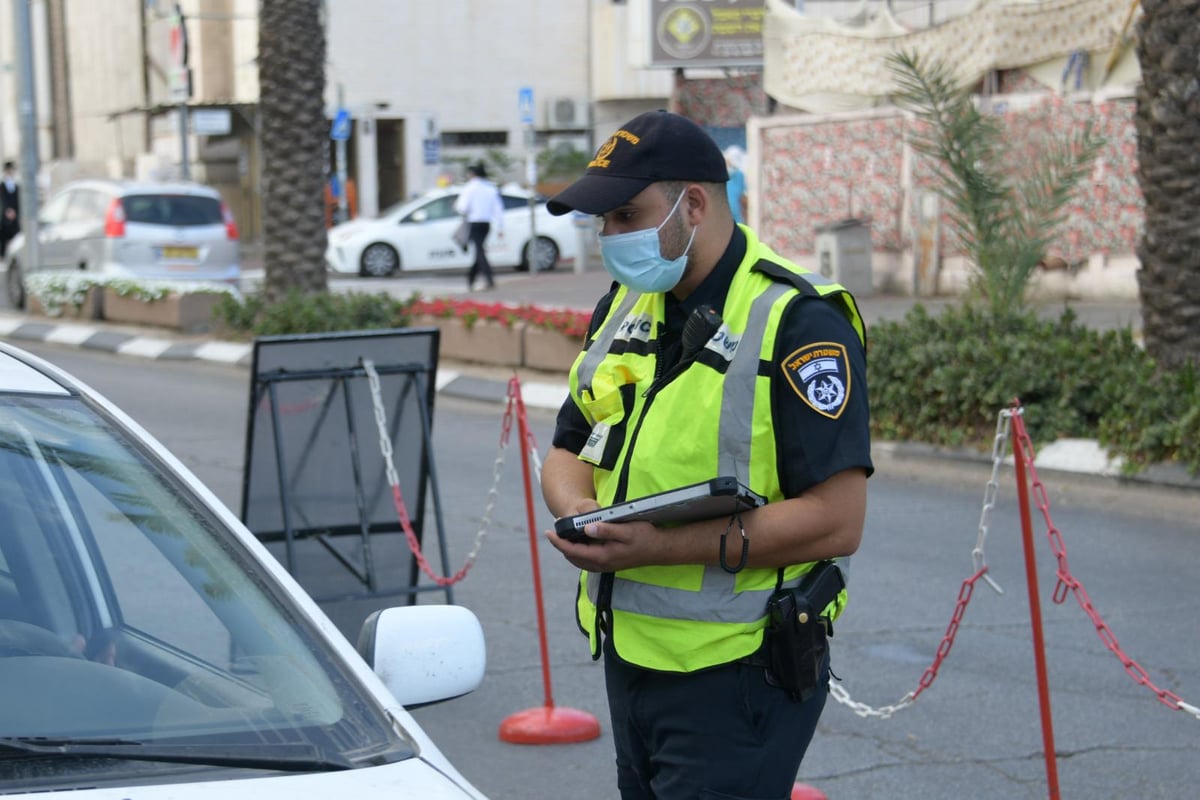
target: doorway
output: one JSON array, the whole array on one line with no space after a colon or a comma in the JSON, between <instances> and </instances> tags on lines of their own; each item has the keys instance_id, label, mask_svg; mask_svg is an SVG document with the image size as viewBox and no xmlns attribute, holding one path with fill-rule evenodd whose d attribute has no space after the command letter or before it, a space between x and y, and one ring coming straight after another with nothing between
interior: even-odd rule
<instances>
[{"instance_id":1,"label":"doorway","mask_svg":"<svg viewBox=\"0 0 1200 800\"><path fill-rule=\"evenodd\" d=\"M404 126L404 119L376 119L376 144L379 209L385 209L406 199L405 191Z\"/></svg>"}]
</instances>

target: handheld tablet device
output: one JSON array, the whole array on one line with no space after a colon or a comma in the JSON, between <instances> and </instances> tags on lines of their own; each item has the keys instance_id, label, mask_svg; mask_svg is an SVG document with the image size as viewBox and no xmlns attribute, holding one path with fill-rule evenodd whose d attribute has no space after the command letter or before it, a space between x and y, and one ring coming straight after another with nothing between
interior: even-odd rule
<instances>
[{"instance_id":1,"label":"handheld tablet device","mask_svg":"<svg viewBox=\"0 0 1200 800\"><path fill-rule=\"evenodd\" d=\"M556 534L569 541L585 541L589 538L583 532L584 525L594 522L621 522L638 520L656 523L680 523L715 518L759 507L766 503L766 499L741 484L736 478L724 476L613 505L593 511L557 519L555 525Z\"/></svg>"}]
</instances>

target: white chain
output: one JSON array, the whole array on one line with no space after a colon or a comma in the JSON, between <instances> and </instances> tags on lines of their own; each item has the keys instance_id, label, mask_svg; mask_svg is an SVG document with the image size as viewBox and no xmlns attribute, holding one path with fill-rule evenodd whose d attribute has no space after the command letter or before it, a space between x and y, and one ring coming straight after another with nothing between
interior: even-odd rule
<instances>
[{"instance_id":1,"label":"white chain","mask_svg":"<svg viewBox=\"0 0 1200 800\"><path fill-rule=\"evenodd\" d=\"M830 682L829 687L830 693L836 701L848 707L859 717L887 719L897 712L914 704L915 692L909 692L895 704L875 708L863 703L853 700L847 691L838 683Z\"/></svg>"},{"instance_id":2,"label":"white chain","mask_svg":"<svg viewBox=\"0 0 1200 800\"><path fill-rule=\"evenodd\" d=\"M1179 705L1180 709L1190 714L1198 720L1200 720L1200 708L1179 700Z\"/></svg>"},{"instance_id":3,"label":"white chain","mask_svg":"<svg viewBox=\"0 0 1200 800\"><path fill-rule=\"evenodd\" d=\"M383 457L387 479L389 486L399 489L399 479L394 463L392 446L387 430L386 415L383 403L379 377L372 360L363 358L362 365L367 375L379 438L380 451ZM475 563L488 533L498 494L498 489L502 472L506 439L502 438L494 464L492 484L488 492L488 501L471 549L466 557L465 564L468 568Z\"/></svg>"},{"instance_id":4,"label":"white chain","mask_svg":"<svg viewBox=\"0 0 1200 800\"><path fill-rule=\"evenodd\" d=\"M1007 446L1012 412L1006 409L1000 412L993 444L992 458L993 466L990 478L986 485L975 547L972 551L973 565L977 577L982 576L998 593L1003 594L1003 590L988 574L984 551L991 513L994 508L999 484L998 478ZM951 631L939 647L939 654L930 669L922 676L920 689L904 695L897 703L876 708L854 700L841 684L830 682L830 693L836 701L848 707L860 717L887 719L898 711L914 704L917 694L932 683L941 662L947 654L966 604L969 600L974 578L961 592L959 602L951 623Z\"/></svg>"},{"instance_id":5,"label":"white chain","mask_svg":"<svg viewBox=\"0 0 1200 800\"><path fill-rule=\"evenodd\" d=\"M383 458L388 485L394 487L399 486L399 479L394 463L392 445L387 431L386 414L381 397L381 391L379 377L371 360L365 358L362 363L368 379L379 440L380 451Z\"/></svg>"},{"instance_id":6,"label":"white chain","mask_svg":"<svg viewBox=\"0 0 1200 800\"><path fill-rule=\"evenodd\" d=\"M991 476L986 485L984 499L981 512L976 545L972 552L973 564L975 571L986 568L984 548L988 532L991 513L994 508L999 486L998 477L1008 445L1010 421L1012 412L1003 408L999 413L993 442L992 461L993 466ZM1004 595L1003 589L990 577L990 573L985 572L982 578L999 594Z\"/></svg>"}]
</instances>

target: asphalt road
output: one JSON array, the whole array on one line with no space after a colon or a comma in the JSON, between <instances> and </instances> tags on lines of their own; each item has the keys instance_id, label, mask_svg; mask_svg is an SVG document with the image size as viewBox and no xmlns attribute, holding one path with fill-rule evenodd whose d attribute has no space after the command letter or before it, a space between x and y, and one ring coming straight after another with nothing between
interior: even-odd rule
<instances>
[{"instance_id":1,"label":"asphalt road","mask_svg":"<svg viewBox=\"0 0 1200 800\"><path fill-rule=\"evenodd\" d=\"M468 778L495 800L616 798L600 666L590 660L572 619L575 572L529 529L519 450L512 444L505 451L492 520L478 560L452 594L482 619L490 661L483 686L474 694L415 712L419 720ZM1003 595L980 582L962 616L955 642L932 683L913 704L887 719L863 718L831 701L798 779L836 798L1014 799L1049 797L1017 506L1011 467L1003 467L985 544L986 562ZM978 463L901 459L881 448L870 491L866 537L853 565L852 601L833 640L833 667L854 700L880 709L916 689L938 652L973 564L988 468ZM1070 555L1069 564L1124 650L1141 664L1152 682L1200 706L1200 668L1195 647L1200 629L1194 565L1200 553L1195 493L1122 486L1106 480L1045 474L1050 512ZM1073 598L1053 603L1054 563L1045 524L1036 508L1033 515L1058 779L1064 798L1191 798L1200 776L1200 719L1162 704L1148 689L1133 682ZM249 383L246 369L202 364L150 362L41 344L31 346L105 393L167 444L234 509L238 508ZM499 453L502 408L440 397L435 412L435 451L449 560L443 572L456 571L476 541ZM497 728L510 714L546 705L547 693L554 707L580 710L600 722L601 738L581 744L515 745L500 741ZM297 576L317 596L345 584L330 560L306 553ZM326 602L328 614L351 637L365 614L387 601ZM381 542L380 557L402 575L408 560L397 542ZM530 413L531 430L542 449L549 440L552 416L535 410ZM552 523L535 492L535 524L538 531ZM546 626L539 630L535 586L542 589ZM543 663L539 643L544 633L549 656ZM420 602L443 599L432 590Z\"/></svg>"}]
</instances>

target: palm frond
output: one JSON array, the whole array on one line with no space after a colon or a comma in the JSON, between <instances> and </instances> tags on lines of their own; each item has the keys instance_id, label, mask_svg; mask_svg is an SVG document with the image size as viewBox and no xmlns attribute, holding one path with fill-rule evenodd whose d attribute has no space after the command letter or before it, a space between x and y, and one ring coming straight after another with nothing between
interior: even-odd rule
<instances>
[{"instance_id":1,"label":"palm frond","mask_svg":"<svg viewBox=\"0 0 1200 800\"><path fill-rule=\"evenodd\" d=\"M913 150L930 159L938 194L948 203L947 213L963 251L978 270L971 282L997 315L1022 309L1025 289L1066 217L1066 209L1072 195L1104 143L1088 125L1077 135L1054 141L1038 162L1030 164L1024 175L1017 175L1005 164L1004 129L998 118L981 112L970 93L956 83L946 63L911 52L897 52L888 57L897 85L895 101L921 121L907 138Z\"/></svg>"}]
</instances>

